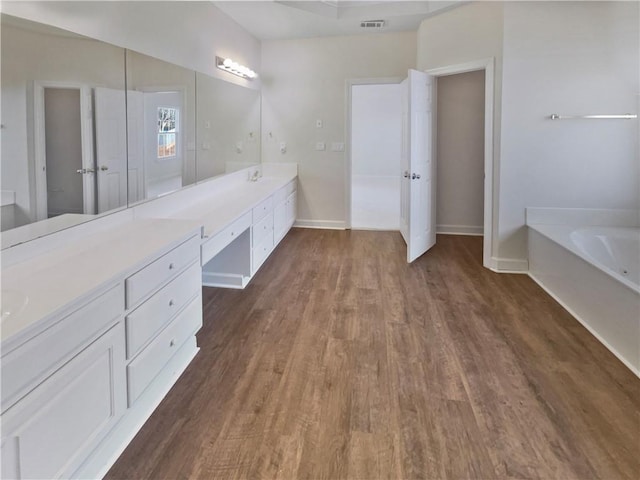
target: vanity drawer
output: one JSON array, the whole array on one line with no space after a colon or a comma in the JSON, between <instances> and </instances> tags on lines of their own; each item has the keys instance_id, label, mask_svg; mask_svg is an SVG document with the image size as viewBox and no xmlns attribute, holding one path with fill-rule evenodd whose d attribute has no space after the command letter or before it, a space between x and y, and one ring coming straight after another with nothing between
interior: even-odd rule
<instances>
[{"instance_id":1,"label":"vanity drawer","mask_svg":"<svg viewBox=\"0 0 640 480\"><path fill-rule=\"evenodd\" d=\"M131 308L148 295L174 276L188 265L198 258L199 254L200 238L197 236L193 236L188 240L125 280L126 295L126 308Z\"/></svg>"},{"instance_id":2,"label":"vanity drawer","mask_svg":"<svg viewBox=\"0 0 640 480\"><path fill-rule=\"evenodd\" d=\"M274 197L270 196L255 207L254 207L252 211L253 217L253 223L254 225L267 215L268 213L272 211L273 207L273 198Z\"/></svg>"},{"instance_id":3,"label":"vanity drawer","mask_svg":"<svg viewBox=\"0 0 640 480\"><path fill-rule=\"evenodd\" d=\"M207 263L230 243L238 237L244 231L251 226L252 212L247 212L247 213L227 227L221 232L215 235L208 240L201 246L202 256L202 263L203 265Z\"/></svg>"},{"instance_id":4,"label":"vanity drawer","mask_svg":"<svg viewBox=\"0 0 640 480\"><path fill-rule=\"evenodd\" d=\"M197 295L201 293L201 268L197 261L190 267L145 302L130 314L126 316L126 333L127 359L134 357L143 346L166 324Z\"/></svg>"},{"instance_id":5,"label":"vanity drawer","mask_svg":"<svg viewBox=\"0 0 640 480\"><path fill-rule=\"evenodd\" d=\"M269 235L267 235L259 245L253 248L252 268L252 272L255 273L266 259L273 249L273 231L271 231Z\"/></svg>"},{"instance_id":6,"label":"vanity drawer","mask_svg":"<svg viewBox=\"0 0 640 480\"><path fill-rule=\"evenodd\" d=\"M98 297L90 300L90 302L64 318L48 329L14 350L2 357L1 363L2 407L3 411L49 376L95 338L122 315L124 310L124 290L121 282Z\"/></svg>"},{"instance_id":7,"label":"vanity drawer","mask_svg":"<svg viewBox=\"0 0 640 480\"><path fill-rule=\"evenodd\" d=\"M274 219L273 212L269 212L261 221L254 225L252 231L252 235L253 245L257 245L261 243L264 238L268 235L273 232Z\"/></svg>"},{"instance_id":8,"label":"vanity drawer","mask_svg":"<svg viewBox=\"0 0 640 480\"><path fill-rule=\"evenodd\" d=\"M199 297L193 301L158 335L156 339L139 354L127 367L128 401L130 407L153 380L184 342L195 334L202 325L202 305L201 298Z\"/></svg>"}]
</instances>

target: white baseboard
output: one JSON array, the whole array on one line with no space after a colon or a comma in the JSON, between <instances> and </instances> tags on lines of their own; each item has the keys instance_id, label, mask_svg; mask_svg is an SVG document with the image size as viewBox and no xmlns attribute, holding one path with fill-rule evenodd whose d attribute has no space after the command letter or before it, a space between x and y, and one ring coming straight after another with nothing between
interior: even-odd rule
<instances>
[{"instance_id":1,"label":"white baseboard","mask_svg":"<svg viewBox=\"0 0 640 480\"><path fill-rule=\"evenodd\" d=\"M483 236L484 232L484 226L459 225L436 225L436 234L462 235L479 236Z\"/></svg>"},{"instance_id":2,"label":"white baseboard","mask_svg":"<svg viewBox=\"0 0 640 480\"><path fill-rule=\"evenodd\" d=\"M318 220L297 219L294 224L293 227L310 228L323 229L344 230L346 229L346 225L345 221Z\"/></svg>"},{"instance_id":3,"label":"white baseboard","mask_svg":"<svg viewBox=\"0 0 640 480\"><path fill-rule=\"evenodd\" d=\"M228 288L237 289L244 289L250 280L250 277L246 277L240 274L234 274L216 273L203 271L202 276L202 285L208 287Z\"/></svg>"},{"instance_id":4,"label":"white baseboard","mask_svg":"<svg viewBox=\"0 0 640 480\"><path fill-rule=\"evenodd\" d=\"M488 268L498 273L510 273L527 274L529 270L528 260L524 259L510 259L506 258L492 257L490 264Z\"/></svg>"}]
</instances>

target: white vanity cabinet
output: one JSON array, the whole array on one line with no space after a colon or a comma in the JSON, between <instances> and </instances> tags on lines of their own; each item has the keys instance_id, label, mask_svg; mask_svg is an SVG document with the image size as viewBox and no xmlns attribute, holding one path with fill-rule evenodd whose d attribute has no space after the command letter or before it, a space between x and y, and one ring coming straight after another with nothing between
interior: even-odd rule
<instances>
[{"instance_id":1,"label":"white vanity cabinet","mask_svg":"<svg viewBox=\"0 0 640 480\"><path fill-rule=\"evenodd\" d=\"M25 293L31 301L25 309L10 319L10 334L3 332L0 369L2 377L1 417L2 429L1 454L3 479L99 478L103 476L141 427L198 351L195 335L202 325L201 269L200 262L201 227L175 221L143 220L91 239L81 239L80 244L95 242L95 247L82 250L76 244L3 269L3 285Z\"/></svg>"},{"instance_id":2,"label":"white vanity cabinet","mask_svg":"<svg viewBox=\"0 0 640 480\"><path fill-rule=\"evenodd\" d=\"M244 288L266 260L293 225L296 217L296 205L297 181L295 175L285 180L260 180L256 183L246 182L239 190L238 198L242 198L239 193L248 193L247 197L259 191L263 195L252 197L256 200L250 203L247 199L238 203L246 206L234 217L228 218L226 226L221 227L202 244L203 283L204 286L231 288Z\"/></svg>"},{"instance_id":3,"label":"white vanity cabinet","mask_svg":"<svg viewBox=\"0 0 640 480\"><path fill-rule=\"evenodd\" d=\"M274 215L274 240L275 244L279 243L295 222L297 212L296 193L297 195L296 180L293 180L284 187L279 190L274 196L275 200Z\"/></svg>"},{"instance_id":4,"label":"white vanity cabinet","mask_svg":"<svg viewBox=\"0 0 640 480\"><path fill-rule=\"evenodd\" d=\"M260 267L293 225L296 214L296 179L277 190L274 194L254 208L252 212L253 217L252 232L252 274L255 274Z\"/></svg>"},{"instance_id":5,"label":"white vanity cabinet","mask_svg":"<svg viewBox=\"0 0 640 480\"><path fill-rule=\"evenodd\" d=\"M121 321L122 301L121 296L119 316L106 332L92 342L46 379L35 386L30 384L31 391L2 414L2 479L43 479L68 478L121 418L126 408L126 386L124 373L125 347L124 329ZM32 340L46 358L49 348L55 350L55 345L46 341L56 337L47 331ZM25 364L27 370L36 363L42 371L48 371L48 366L37 357L27 359L18 352ZM82 321L91 318L74 317L74 324L80 328ZM3 365L3 371L12 376L13 370ZM31 342L26 343L24 350L32 350ZM73 351L78 347L67 342Z\"/></svg>"}]
</instances>

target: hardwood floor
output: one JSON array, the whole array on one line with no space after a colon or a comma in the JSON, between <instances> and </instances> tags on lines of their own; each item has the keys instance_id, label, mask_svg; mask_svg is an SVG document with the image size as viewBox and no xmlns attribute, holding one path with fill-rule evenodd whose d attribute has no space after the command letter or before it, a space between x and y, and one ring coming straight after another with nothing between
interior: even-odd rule
<instances>
[{"instance_id":1,"label":"hardwood floor","mask_svg":"<svg viewBox=\"0 0 640 480\"><path fill-rule=\"evenodd\" d=\"M292 229L246 290L204 289L205 324L198 336L201 352L107 475L108 479L256 479L260 478L389 479L533 478L548 479L637 479L640 475L640 381L526 275L496 274L481 267L482 245L479 237L438 236L438 245L412 265L406 265L404 242L398 233Z\"/></svg>"}]
</instances>

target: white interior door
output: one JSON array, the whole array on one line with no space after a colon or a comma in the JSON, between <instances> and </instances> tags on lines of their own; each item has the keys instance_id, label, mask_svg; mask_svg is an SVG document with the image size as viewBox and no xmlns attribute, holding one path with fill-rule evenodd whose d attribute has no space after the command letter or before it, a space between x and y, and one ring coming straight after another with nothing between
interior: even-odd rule
<instances>
[{"instance_id":1,"label":"white interior door","mask_svg":"<svg viewBox=\"0 0 640 480\"><path fill-rule=\"evenodd\" d=\"M96 166L98 198L98 214L107 211L127 205L127 166L126 143L126 121L125 92L121 90L98 87L94 89L96 144Z\"/></svg>"},{"instance_id":2,"label":"white interior door","mask_svg":"<svg viewBox=\"0 0 640 480\"><path fill-rule=\"evenodd\" d=\"M403 85L403 155L402 159L403 175L401 186L401 231L407 244L407 261L412 262L431 248L436 243L435 212L435 188L433 181L435 170L432 147L432 119L433 77L423 72L411 70Z\"/></svg>"},{"instance_id":3,"label":"white interior door","mask_svg":"<svg viewBox=\"0 0 640 480\"><path fill-rule=\"evenodd\" d=\"M402 124L401 153L400 167L402 173L400 181L401 182L400 203L400 231L407 245L409 244L409 171L410 167L409 162L409 104L408 79L401 81L401 99L402 111L401 120Z\"/></svg>"}]
</instances>

